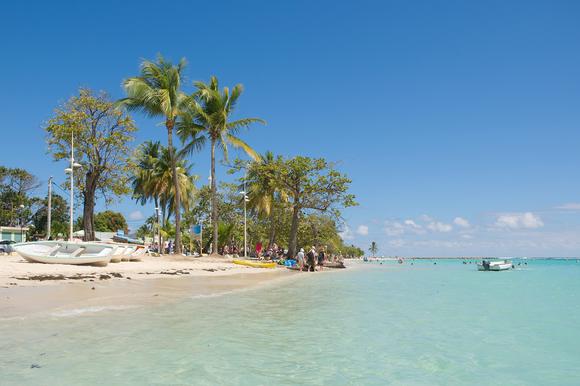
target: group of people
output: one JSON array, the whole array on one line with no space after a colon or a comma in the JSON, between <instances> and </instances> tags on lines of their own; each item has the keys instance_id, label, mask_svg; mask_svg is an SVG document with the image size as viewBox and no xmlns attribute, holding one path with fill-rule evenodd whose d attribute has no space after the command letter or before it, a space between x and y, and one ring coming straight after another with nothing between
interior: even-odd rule
<instances>
[{"instance_id":1,"label":"group of people","mask_svg":"<svg viewBox=\"0 0 580 386\"><path fill-rule=\"evenodd\" d=\"M326 256L325 248L322 247L317 251L315 246L312 246L306 254L303 248L301 248L296 257L297 265L301 271L305 269L310 272L314 272L317 265L319 270L323 270L324 263Z\"/></svg>"}]
</instances>

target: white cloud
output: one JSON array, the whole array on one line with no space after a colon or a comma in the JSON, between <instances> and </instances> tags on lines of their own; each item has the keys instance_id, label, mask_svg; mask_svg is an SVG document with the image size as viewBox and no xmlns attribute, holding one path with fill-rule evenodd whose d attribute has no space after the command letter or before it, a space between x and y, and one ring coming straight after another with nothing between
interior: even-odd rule
<instances>
[{"instance_id":1,"label":"white cloud","mask_svg":"<svg viewBox=\"0 0 580 386\"><path fill-rule=\"evenodd\" d=\"M406 233L421 234L425 232L422 226L416 223L412 219L407 219L402 222L392 221L386 221L384 230L387 235L391 237L400 236Z\"/></svg>"},{"instance_id":2,"label":"white cloud","mask_svg":"<svg viewBox=\"0 0 580 386\"><path fill-rule=\"evenodd\" d=\"M469 221L461 217L456 217L453 222L456 225L460 227L467 228L471 227Z\"/></svg>"},{"instance_id":3,"label":"white cloud","mask_svg":"<svg viewBox=\"0 0 580 386\"><path fill-rule=\"evenodd\" d=\"M350 240L354 239L354 236L352 232L348 226L345 226L344 230L341 232L339 232L339 236L344 240Z\"/></svg>"},{"instance_id":4,"label":"white cloud","mask_svg":"<svg viewBox=\"0 0 580 386\"><path fill-rule=\"evenodd\" d=\"M427 226L428 229L435 232L440 232L444 233L449 232L454 228L449 224L446 224L441 222L435 221L430 223Z\"/></svg>"},{"instance_id":5,"label":"white cloud","mask_svg":"<svg viewBox=\"0 0 580 386\"><path fill-rule=\"evenodd\" d=\"M385 230L386 235L391 237L398 236L399 236L405 233L405 228L401 223L397 222L395 222L387 221L385 225L384 232Z\"/></svg>"},{"instance_id":6,"label":"white cloud","mask_svg":"<svg viewBox=\"0 0 580 386\"><path fill-rule=\"evenodd\" d=\"M414 229L421 229L422 227L414 222L413 220L409 219L408 219L404 221L404 224Z\"/></svg>"},{"instance_id":7,"label":"white cloud","mask_svg":"<svg viewBox=\"0 0 580 386\"><path fill-rule=\"evenodd\" d=\"M520 228L533 229L542 227L544 224L540 217L530 212L523 213L516 213L502 214L498 216L495 225L496 227L503 228L519 229Z\"/></svg>"},{"instance_id":8,"label":"white cloud","mask_svg":"<svg viewBox=\"0 0 580 386\"><path fill-rule=\"evenodd\" d=\"M136 210L132 212L131 212L128 217L129 217L129 220L133 221L137 221L145 219L143 214L140 210Z\"/></svg>"},{"instance_id":9,"label":"white cloud","mask_svg":"<svg viewBox=\"0 0 580 386\"><path fill-rule=\"evenodd\" d=\"M357 234L364 236L368 235L369 231L369 230L368 226L364 225L359 225L356 231Z\"/></svg>"},{"instance_id":10,"label":"white cloud","mask_svg":"<svg viewBox=\"0 0 580 386\"><path fill-rule=\"evenodd\" d=\"M567 203L556 207L556 209L569 210L580 210L580 203Z\"/></svg>"}]
</instances>

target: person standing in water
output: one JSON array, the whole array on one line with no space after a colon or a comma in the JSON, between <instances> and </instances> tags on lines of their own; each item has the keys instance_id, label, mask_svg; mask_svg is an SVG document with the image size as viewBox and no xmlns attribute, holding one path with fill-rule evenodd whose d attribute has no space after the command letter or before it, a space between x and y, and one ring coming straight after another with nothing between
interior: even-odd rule
<instances>
[{"instance_id":1,"label":"person standing in water","mask_svg":"<svg viewBox=\"0 0 580 386\"><path fill-rule=\"evenodd\" d=\"M313 245L310 250L307 254L306 257L307 257L307 261L308 271L314 272L315 271L316 263L316 249Z\"/></svg>"},{"instance_id":2,"label":"person standing in water","mask_svg":"<svg viewBox=\"0 0 580 386\"><path fill-rule=\"evenodd\" d=\"M304 249L302 248L301 248L296 257L297 263L298 266L300 271L302 271L304 267L305 259Z\"/></svg>"},{"instance_id":3,"label":"person standing in water","mask_svg":"<svg viewBox=\"0 0 580 386\"><path fill-rule=\"evenodd\" d=\"M318 262L319 270L322 271L324 263L325 257L325 248L323 247L321 247L318 254Z\"/></svg>"}]
</instances>

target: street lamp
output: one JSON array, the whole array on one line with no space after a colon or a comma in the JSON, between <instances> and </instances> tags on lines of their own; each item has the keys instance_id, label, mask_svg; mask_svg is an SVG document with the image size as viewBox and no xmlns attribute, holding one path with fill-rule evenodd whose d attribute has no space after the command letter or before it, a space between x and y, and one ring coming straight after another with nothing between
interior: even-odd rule
<instances>
[{"instance_id":1,"label":"street lamp","mask_svg":"<svg viewBox=\"0 0 580 386\"><path fill-rule=\"evenodd\" d=\"M73 242L73 228L74 206L74 169L82 167L79 163L74 162L74 136L72 131L71 134L71 148L70 163L70 167L64 170L66 174L70 174L70 208L69 231L69 241Z\"/></svg>"},{"instance_id":2,"label":"street lamp","mask_svg":"<svg viewBox=\"0 0 580 386\"><path fill-rule=\"evenodd\" d=\"M244 177L244 190L239 194L243 195L244 203L244 258L247 258L247 203L249 200L246 190L246 180Z\"/></svg>"},{"instance_id":3,"label":"street lamp","mask_svg":"<svg viewBox=\"0 0 580 386\"><path fill-rule=\"evenodd\" d=\"M157 233L158 239L157 237L158 243L157 253L161 254L161 244L160 235L159 216L159 207L155 207L155 211L156 227L156 232L154 232L154 240L156 236L155 233Z\"/></svg>"},{"instance_id":4,"label":"street lamp","mask_svg":"<svg viewBox=\"0 0 580 386\"><path fill-rule=\"evenodd\" d=\"M23 213L25 206L22 204L19 205L20 211L20 226L21 234L20 232L21 237L20 242L24 242L23 237Z\"/></svg>"}]
</instances>

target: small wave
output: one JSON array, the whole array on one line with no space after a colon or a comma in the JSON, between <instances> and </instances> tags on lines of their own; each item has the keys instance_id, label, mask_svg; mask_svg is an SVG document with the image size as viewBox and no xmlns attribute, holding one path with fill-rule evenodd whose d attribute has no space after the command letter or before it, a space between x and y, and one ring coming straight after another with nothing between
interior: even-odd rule
<instances>
[{"instance_id":1,"label":"small wave","mask_svg":"<svg viewBox=\"0 0 580 386\"><path fill-rule=\"evenodd\" d=\"M56 317L71 317L78 316L83 314L92 313L96 313L106 311L116 311L136 308L139 306L131 305L126 305L122 306L100 306L79 308L60 311L54 312L49 315Z\"/></svg>"}]
</instances>

